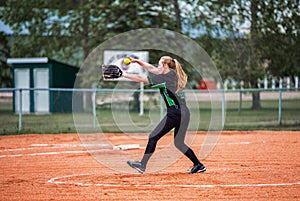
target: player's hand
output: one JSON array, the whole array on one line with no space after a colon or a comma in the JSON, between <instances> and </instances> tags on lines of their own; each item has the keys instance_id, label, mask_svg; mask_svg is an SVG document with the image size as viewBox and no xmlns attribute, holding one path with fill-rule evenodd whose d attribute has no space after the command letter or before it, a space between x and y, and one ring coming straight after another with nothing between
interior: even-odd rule
<instances>
[{"instance_id":1,"label":"player's hand","mask_svg":"<svg viewBox=\"0 0 300 201\"><path fill-rule=\"evenodd\" d=\"M135 59L131 57L125 57L130 59L130 63L136 63L140 60L136 59Z\"/></svg>"}]
</instances>

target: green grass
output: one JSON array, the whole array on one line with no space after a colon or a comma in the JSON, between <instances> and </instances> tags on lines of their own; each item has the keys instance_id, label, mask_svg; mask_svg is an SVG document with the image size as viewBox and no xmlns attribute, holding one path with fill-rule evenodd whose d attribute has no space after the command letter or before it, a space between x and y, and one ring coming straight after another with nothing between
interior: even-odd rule
<instances>
[{"instance_id":1,"label":"green grass","mask_svg":"<svg viewBox=\"0 0 300 201\"><path fill-rule=\"evenodd\" d=\"M280 130L300 130L300 100L284 100L282 103L282 125L278 124L278 101L274 100L266 100L261 101L262 109L258 110L251 110L251 101L244 101L242 107L241 111L239 111L239 101L231 101L226 103L226 113L225 130L252 130L257 129ZM69 114L27 115L22 115L22 130L18 132L18 122L19 116L12 112L12 104L8 102L0 102L0 134L3 135L31 133L76 133L77 131L74 125L73 114ZM110 107L102 108L97 108L97 120L101 127L101 132L150 132L152 128L156 125L160 118L159 111L159 107L146 103L145 116L140 116L138 112L130 112L128 115L126 110L118 109L112 114ZM211 112L211 106L210 102L202 102L198 103L189 103L191 114L191 120L189 130L207 130L212 119ZM80 132L99 132L99 130L94 130L91 112L76 114L76 124Z\"/></svg>"},{"instance_id":2,"label":"green grass","mask_svg":"<svg viewBox=\"0 0 300 201\"><path fill-rule=\"evenodd\" d=\"M246 102L243 102L243 106L244 106L240 112L238 110L238 102L229 102L227 105L226 116L225 129L230 130L242 130L265 129L278 130L282 129L287 130L300 130L300 107L299 100L284 100L282 103L282 121L280 126L279 122L278 101L270 100L261 101L262 109L258 110L254 110L250 109L252 104L250 101Z\"/></svg>"}]
</instances>

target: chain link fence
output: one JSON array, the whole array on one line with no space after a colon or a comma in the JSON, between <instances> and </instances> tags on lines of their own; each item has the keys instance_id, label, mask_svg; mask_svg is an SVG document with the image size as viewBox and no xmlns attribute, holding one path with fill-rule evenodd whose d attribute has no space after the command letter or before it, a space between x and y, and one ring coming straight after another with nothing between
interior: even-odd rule
<instances>
[{"instance_id":1,"label":"chain link fence","mask_svg":"<svg viewBox=\"0 0 300 201\"><path fill-rule=\"evenodd\" d=\"M165 113L165 108L164 103L157 90L135 90L93 89L60 89L56 88L46 89L34 89L0 88L0 114L1 134L34 133L69 133L78 131L78 125L87 129L83 132L150 132ZM185 96L191 112L190 131L205 131L213 127L214 122L221 121L223 129L232 130L273 129L286 129L299 130L300 126L300 94L298 90L289 88L290 89L254 89L232 90L217 90L213 91L201 90L185 90ZM252 110L252 97L253 93L260 94L260 109ZM79 115L81 118L80 123L73 119Z\"/></svg>"}]
</instances>

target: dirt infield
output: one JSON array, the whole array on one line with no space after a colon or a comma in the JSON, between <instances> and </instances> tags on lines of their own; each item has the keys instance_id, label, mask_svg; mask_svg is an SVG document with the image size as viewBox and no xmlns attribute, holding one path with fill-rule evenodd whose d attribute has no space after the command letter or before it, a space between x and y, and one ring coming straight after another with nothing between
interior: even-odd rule
<instances>
[{"instance_id":1,"label":"dirt infield","mask_svg":"<svg viewBox=\"0 0 300 201\"><path fill-rule=\"evenodd\" d=\"M140 174L122 174L114 171L96 161L86 150L82 145L77 134L4 136L0 137L0 170L1 176L0 181L1 187L0 200L83 200L225 200L300 200L300 132L266 131L243 132L231 131L222 132L214 151L202 162L208 167L205 173L191 175L185 174L192 164L184 157L180 158L175 164L159 172ZM197 133L196 143L192 145L195 152L199 152L206 133ZM122 134L108 134L105 136L118 145L118 139L122 138ZM160 147L172 140L173 135L167 135L158 145L158 152ZM142 154L145 149L137 149L132 151ZM146 143L145 139L142 143Z\"/></svg>"}]
</instances>

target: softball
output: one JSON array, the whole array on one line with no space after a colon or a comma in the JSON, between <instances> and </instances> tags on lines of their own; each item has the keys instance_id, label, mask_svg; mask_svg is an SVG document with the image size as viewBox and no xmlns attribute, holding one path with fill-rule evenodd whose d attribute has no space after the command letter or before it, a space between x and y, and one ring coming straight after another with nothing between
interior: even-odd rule
<instances>
[{"instance_id":1,"label":"softball","mask_svg":"<svg viewBox=\"0 0 300 201\"><path fill-rule=\"evenodd\" d=\"M131 60L128 58L124 58L123 63L126 65L130 64Z\"/></svg>"}]
</instances>

